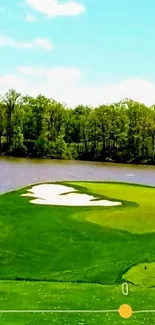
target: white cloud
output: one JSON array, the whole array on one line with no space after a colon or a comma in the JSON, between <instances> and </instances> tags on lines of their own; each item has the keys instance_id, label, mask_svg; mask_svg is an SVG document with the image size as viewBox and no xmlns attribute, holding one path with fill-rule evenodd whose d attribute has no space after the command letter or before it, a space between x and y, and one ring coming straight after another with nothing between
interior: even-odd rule
<instances>
[{"instance_id":1,"label":"white cloud","mask_svg":"<svg viewBox=\"0 0 155 325\"><path fill-rule=\"evenodd\" d=\"M40 67L39 68L33 67L27 67L19 66L18 68L17 66L17 71L21 73L26 75L37 76L43 76L47 78L47 79L58 80L59 82L62 81L62 82L66 80L71 81L76 80L76 81L80 79L80 70L76 68L72 67L67 68L65 67L46 68Z\"/></svg>"},{"instance_id":2,"label":"white cloud","mask_svg":"<svg viewBox=\"0 0 155 325\"><path fill-rule=\"evenodd\" d=\"M53 47L53 45L50 40L45 38L46 39L38 38L37 38L30 42L27 42L17 41L10 37L0 35L0 47L4 46L18 48L24 49L37 48L41 48L47 50L52 49Z\"/></svg>"},{"instance_id":3,"label":"white cloud","mask_svg":"<svg viewBox=\"0 0 155 325\"><path fill-rule=\"evenodd\" d=\"M29 67L19 66L18 68L17 66L17 71L20 73L30 76L42 76L43 74L43 69L41 68L37 68Z\"/></svg>"},{"instance_id":4,"label":"white cloud","mask_svg":"<svg viewBox=\"0 0 155 325\"><path fill-rule=\"evenodd\" d=\"M36 17L32 15L26 14L25 16L25 20L28 22L36 22L37 21Z\"/></svg>"},{"instance_id":5,"label":"white cloud","mask_svg":"<svg viewBox=\"0 0 155 325\"><path fill-rule=\"evenodd\" d=\"M84 104L94 106L100 105L106 103L110 103L117 102L124 98L129 98L143 103L149 106L155 103L155 84L142 79L134 79L125 80L118 84L98 87L82 86L80 84L80 71L75 68L60 68L50 69L36 68L18 67L16 75L6 75L0 76L0 94L5 93L9 88L13 88L19 91L23 94L29 94L35 96L41 93L46 96L65 103L70 107L74 107L79 104ZM56 70L58 74L56 75Z\"/></svg>"},{"instance_id":6,"label":"white cloud","mask_svg":"<svg viewBox=\"0 0 155 325\"><path fill-rule=\"evenodd\" d=\"M50 69L45 71L45 75L49 78L56 79L54 80L59 79L64 80L68 79L73 80L79 80L80 78L80 70L76 68L52 68L54 69Z\"/></svg>"},{"instance_id":7,"label":"white cloud","mask_svg":"<svg viewBox=\"0 0 155 325\"><path fill-rule=\"evenodd\" d=\"M59 3L59 0L25 0L25 2L35 10L44 14L49 17L60 16L75 16L80 14L84 12L85 10L85 6L77 1L72 0L64 1L64 3Z\"/></svg>"},{"instance_id":8,"label":"white cloud","mask_svg":"<svg viewBox=\"0 0 155 325\"><path fill-rule=\"evenodd\" d=\"M53 48L53 45L49 39L45 38L44 39L40 38L36 38L34 41L35 46L38 47L39 47L49 50Z\"/></svg>"}]
</instances>

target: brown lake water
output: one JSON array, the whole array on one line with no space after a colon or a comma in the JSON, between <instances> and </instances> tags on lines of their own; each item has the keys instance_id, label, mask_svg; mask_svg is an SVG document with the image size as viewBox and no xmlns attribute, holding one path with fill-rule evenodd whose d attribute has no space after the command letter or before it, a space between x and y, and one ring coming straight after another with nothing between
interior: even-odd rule
<instances>
[{"instance_id":1,"label":"brown lake water","mask_svg":"<svg viewBox=\"0 0 155 325\"><path fill-rule=\"evenodd\" d=\"M125 164L103 163L90 162L76 161L66 161L56 160L38 159L20 158L4 157L0 157L0 192L4 192L19 188L35 183L46 181L52 181L73 180L77 181L81 180L104 181L102 180L115 181L137 183L142 184L151 185L155 186L155 166L129 165Z\"/></svg>"}]
</instances>

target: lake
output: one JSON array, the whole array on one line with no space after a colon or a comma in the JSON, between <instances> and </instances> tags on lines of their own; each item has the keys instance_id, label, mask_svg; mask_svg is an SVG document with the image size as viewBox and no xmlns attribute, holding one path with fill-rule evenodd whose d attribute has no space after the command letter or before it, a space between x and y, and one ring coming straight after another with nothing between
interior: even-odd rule
<instances>
[{"instance_id":1,"label":"lake","mask_svg":"<svg viewBox=\"0 0 155 325\"><path fill-rule=\"evenodd\" d=\"M151 185L155 186L155 166L133 165L121 164L92 162L74 161L53 160L43 159L16 158L8 157L0 157L0 192L4 192L19 188L35 183L46 181L79 180L91 180L104 181L102 180L114 181L129 182L142 184Z\"/></svg>"}]
</instances>

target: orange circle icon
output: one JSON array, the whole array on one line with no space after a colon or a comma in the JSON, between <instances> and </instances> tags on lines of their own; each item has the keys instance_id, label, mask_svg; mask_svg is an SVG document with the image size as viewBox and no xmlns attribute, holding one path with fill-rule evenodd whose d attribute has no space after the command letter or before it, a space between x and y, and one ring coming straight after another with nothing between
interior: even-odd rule
<instances>
[{"instance_id":1,"label":"orange circle icon","mask_svg":"<svg viewBox=\"0 0 155 325\"><path fill-rule=\"evenodd\" d=\"M133 312L131 307L129 305L125 304L123 305L121 305L119 309L119 313L121 317L126 319L131 317Z\"/></svg>"}]
</instances>

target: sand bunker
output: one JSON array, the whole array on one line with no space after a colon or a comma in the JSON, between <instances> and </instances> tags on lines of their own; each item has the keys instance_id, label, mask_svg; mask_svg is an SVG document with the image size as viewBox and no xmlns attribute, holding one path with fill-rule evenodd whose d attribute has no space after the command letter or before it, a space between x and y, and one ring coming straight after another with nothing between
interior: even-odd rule
<instances>
[{"instance_id":1,"label":"sand bunker","mask_svg":"<svg viewBox=\"0 0 155 325\"><path fill-rule=\"evenodd\" d=\"M77 206L116 206L121 205L121 202L116 202L107 200L103 200L91 201L95 199L97 199L93 196L79 193L78 191L73 188L61 185L53 184L43 184L41 185L37 185L28 190L28 193L22 195L20 196L24 196L32 197L37 198L30 201L30 203L36 204L46 205Z\"/></svg>"}]
</instances>

